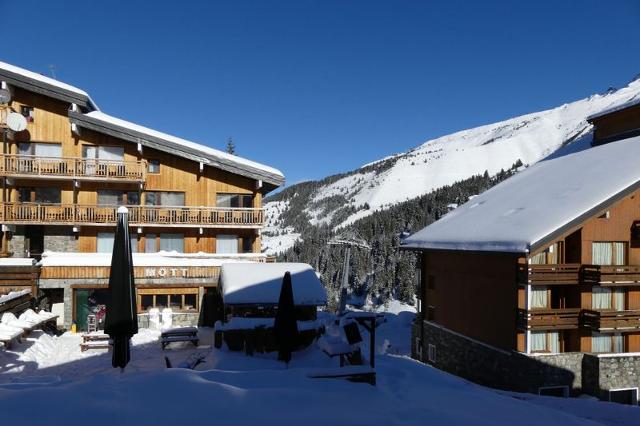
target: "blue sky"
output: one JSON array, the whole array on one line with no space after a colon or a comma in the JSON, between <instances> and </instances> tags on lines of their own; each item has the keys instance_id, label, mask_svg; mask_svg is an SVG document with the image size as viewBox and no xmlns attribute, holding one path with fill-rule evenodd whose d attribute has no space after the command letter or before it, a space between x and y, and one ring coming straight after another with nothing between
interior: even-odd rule
<instances>
[{"instance_id":1,"label":"blue sky","mask_svg":"<svg viewBox=\"0 0 640 426\"><path fill-rule=\"evenodd\" d=\"M1 1L3 20L0 59L50 76L49 65L54 64L57 78L87 90L104 112L221 149L232 136L241 155L282 169L289 184L353 169L367 162L408 149L440 135L555 106L623 85L640 73L640 1L538 1L534 2L416 1L201 1Z\"/></svg>"}]
</instances>

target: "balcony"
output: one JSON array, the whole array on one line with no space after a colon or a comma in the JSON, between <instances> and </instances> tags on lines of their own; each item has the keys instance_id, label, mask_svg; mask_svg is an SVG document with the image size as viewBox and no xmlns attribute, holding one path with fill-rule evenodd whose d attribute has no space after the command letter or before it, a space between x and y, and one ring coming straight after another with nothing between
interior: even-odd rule
<instances>
[{"instance_id":1,"label":"balcony","mask_svg":"<svg viewBox=\"0 0 640 426\"><path fill-rule=\"evenodd\" d=\"M581 316L583 325L588 328L599 331L615 331L636 330L640 330L640 310L627 310L623 311L605 310L601 311L591 310L583 310Z\"/></svg>"},{"instance_id":2,"label":"balcony","mask_svg":"<svg viewBox=\"0 0 640 426\"><path fill-rule=\"evenodd\" d=\"M597 282L604 286L627 285L636 285L640 284L640 266L631 265L611 266L590 265L597 275Z\"/></svg>"},{"instance_id":3,"label":"balcony","mask_svg":"<svg viewBox=\"0 0 640 426\"><path fill-rule=\"evenodd\" d=\"M147 166L147 161L125 161L63 157L47 157L24 155L0 154L0 176L34 179L80 180L130 182L144 182L146 178Z\"/></svg>"},{"instance_id":4,"label":"balcony","mask_svg":"<svg viewBox=\"0 0 640 426\"><path fill-rule=\"evenodd\" d=\"M519 282L523 284L540 285L566 285L589 284L596 284L600 282L601 276L600 267L592 265L572 264L529 264L525 265L518 265L518 276Z\"/></svg>"},{"instance_id":5,"label":"balcony","mask_svg":"<svg viewBox=\"0 0 640 426\"><path fill-rule=\"evenodd\" d=\"M530 310L518 309L517 320L517 325L520 330L548 330L575 329L579 327L580 308L563 309L536 309Z\"/></svg>"},{"instance_id":6,"label":"balcony","mask_svg":"<svg viewBox=\"0 0 640 426\"><path fill-rule=\"evenodd\" d=\"M129 222L131 226L231 228L259 228L263 226L264 214L262 209L252 208L225 208L181 206L126 206L129 210ZM105 226L114 226L116 222L118 205L84 205L62 204L18 203L2 203L2 208L0 220L3 224L74 225Z\"/></svg>"}]
</instances>

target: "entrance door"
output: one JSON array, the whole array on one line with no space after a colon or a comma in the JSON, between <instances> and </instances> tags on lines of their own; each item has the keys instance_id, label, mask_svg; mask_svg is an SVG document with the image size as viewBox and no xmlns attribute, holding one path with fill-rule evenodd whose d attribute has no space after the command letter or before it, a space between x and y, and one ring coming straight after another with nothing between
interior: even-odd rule
<instances>
[{"instance_id":1,"label":"entrance door","mask_svg":"<svg viewBox=\"0 0 640 426\"><path fill-rule=\"evenodd\" d=\"M40 225L26 225L25 228L25 247L28 251L29 257L35 258L39 260L44 250L44 226Z\"/></svg>"}]
</instances>

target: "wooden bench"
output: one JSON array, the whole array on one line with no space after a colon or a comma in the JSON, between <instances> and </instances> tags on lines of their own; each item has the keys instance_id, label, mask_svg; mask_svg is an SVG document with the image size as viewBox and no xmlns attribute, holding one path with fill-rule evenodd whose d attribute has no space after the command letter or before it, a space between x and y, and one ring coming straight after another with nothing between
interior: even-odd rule
<instances>
[{"instance_id":1,"label":"wooden bench","mask_svg":"<svg viewBox=\"0 0 640 426\"><path fill-rule=\"evenodd\" d=\"M96 334L91 333L82 335L83 343L80 344L80 348L82 352L91 349L110 349L111 345L110 336L106 334Z\"/></svg>"},{"instance_id":2,"label":"wooden bench","mask_svg":"<svg viewBox=\"0 0 640 426\"><path fill-rule=\"evenodd\" d=\"M198 331L196 327L180 327L182 328L177 328L163 331L161 334L161 344L163 351L169 343L179 342L189 342L197 347L199 342Z\"/></svg>"}]
</instances>

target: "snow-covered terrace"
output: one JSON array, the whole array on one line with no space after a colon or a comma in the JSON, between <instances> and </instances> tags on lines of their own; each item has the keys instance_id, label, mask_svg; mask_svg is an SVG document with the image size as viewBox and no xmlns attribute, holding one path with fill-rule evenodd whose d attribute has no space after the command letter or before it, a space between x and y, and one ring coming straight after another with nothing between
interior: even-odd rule
<instances>
[{"instance_id":1,"label":"snow-covered terrace","mask_svg":"<svg viewBox=\"0 0 640 426\"><path fill-rule=\"evenodd\" d=\"M527 252L541 247L591 217L605 210L612 204L640 187L640 168L637 163L640 156L640 137L634 137L553 159L542 161L486 191L405 240L403 244L404 248L513 252Z\"/></svg>"}]
</instances>

